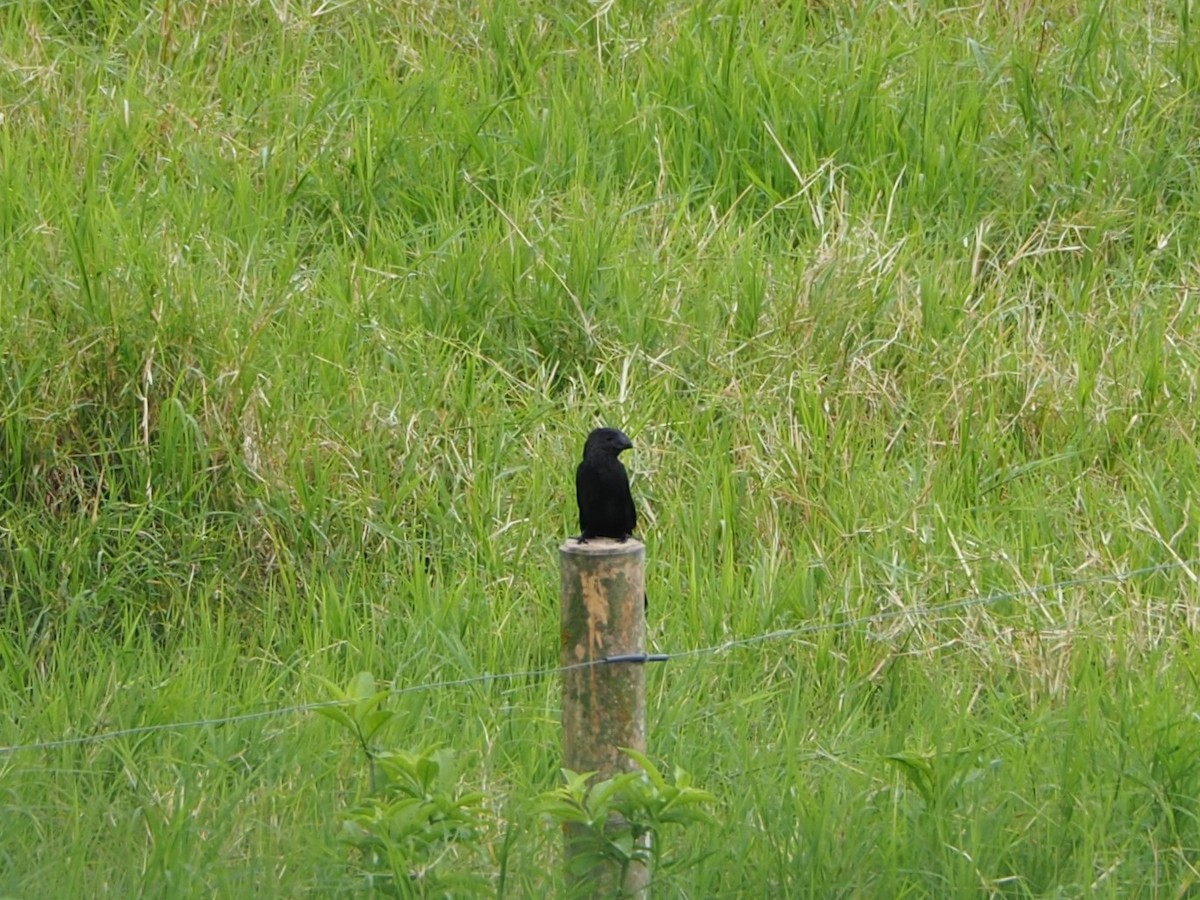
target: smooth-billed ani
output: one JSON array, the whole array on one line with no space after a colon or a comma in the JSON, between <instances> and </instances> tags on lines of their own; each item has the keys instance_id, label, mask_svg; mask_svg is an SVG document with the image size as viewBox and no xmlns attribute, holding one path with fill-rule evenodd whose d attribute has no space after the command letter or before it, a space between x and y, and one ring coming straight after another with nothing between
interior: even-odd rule
<instances>
[{"instance_id":1,"label":"smooth-billed ani","mask_svg":"<svg viewBox=\"0 0 1200 900\"><path fill-rule=\"evenodd\" d=\"M636 527L637 517L630 491L627 473L619 458L619 453L632 447L632 443L626 434L615 428L598 428L591 432L586 441L582 459L576 471L576 493L579 511L580 534L577 540L584 542L593 537L607 537L624 542Z\"/></svg>"}]
</instances>

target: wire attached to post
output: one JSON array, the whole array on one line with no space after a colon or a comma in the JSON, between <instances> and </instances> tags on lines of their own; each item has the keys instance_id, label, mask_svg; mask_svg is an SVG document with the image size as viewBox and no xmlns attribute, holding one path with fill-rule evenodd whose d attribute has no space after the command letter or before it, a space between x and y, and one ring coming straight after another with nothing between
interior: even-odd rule
<instances>
[{"instance_id":1,"label":"wire attached to post","mask_svg":"<svg viewBox=\"0 0 1200 900\"><path fill-rule=\"evenodd\" d=\"M819 633L838 631L910 617L931 621L936 616L969 608L986 607L1012 600L1070 588L1106 583L1121 584L1140 577L1180 569L1187 569L1200 563L1200 557L1119 571L1084 576L997 593L965 597L947 602L879 612L845 620L812 622L794 627L729 640L722 643L664 654L628 654L539 669L475 675L462 678L404 685L392 685L389 695L395 697L412 693L476 685L547 677L583 668L623 663L641 664L716 655L735 649ZM148 725L24 744L0 745L0 760L22 751L39 751L94 744L118 738L232 724L288 715L304 714L320 708L342 705L342 700L326 700L205 719Z\"/></svg>"},{"instance_id":2,"label":"wire attached to post","mask_svg":"<svg viewBox=\"0 0 1200 900\"><path fill-rule=\"evenodd\" d=\"M640 654L631 654L615 655L606 657L602 660L604 664L630 663L667 662L670 658L670 654L650 654L642 653Z\"/></svg>"}]
</instances>

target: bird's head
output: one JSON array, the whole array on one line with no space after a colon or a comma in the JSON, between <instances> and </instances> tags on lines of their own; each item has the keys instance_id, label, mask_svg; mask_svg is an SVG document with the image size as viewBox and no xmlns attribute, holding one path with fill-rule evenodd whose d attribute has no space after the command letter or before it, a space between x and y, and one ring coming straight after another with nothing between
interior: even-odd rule
<instances>
[{"instance_id":1,"label":"bird's head","mask_svg":"<svg viewBox=\"0 0 1200 900\"><path fill-rule=\"evenodd\" d=\"M633 444L629 437L619 429L605 427L593 430L589 435L585 443L584 452L585 457L596 454L610 454L615 456L625 450L632 448Z\"/></svg>"}]
</instances>

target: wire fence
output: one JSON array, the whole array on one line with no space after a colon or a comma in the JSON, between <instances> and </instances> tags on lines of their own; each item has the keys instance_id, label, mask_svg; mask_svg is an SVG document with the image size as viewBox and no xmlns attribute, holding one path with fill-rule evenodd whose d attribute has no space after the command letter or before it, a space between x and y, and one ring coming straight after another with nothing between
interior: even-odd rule
<instances>
[{"instance_id":1,"label":"wire fence","mask_svg":"<svg viewBox=\"0 0 1200 900\"><path fill-rule=\"evenodd\" d=\"M811 622L796 626L728 640L707 646L666 653L620 655L566 665L472 676L388 687L389 697L396 697L418 692L443 690L508 681L541 679L580 669L606 665L662 663L722 654L735 649L835 631L841 631L912 618L935 619L947 613L978 607L987 607L1009 601L1081 587L1109 583L1121 583L1151 575L1200 565L1200 559L1178 560L1129 570L1074 578L1008 591L962 598L937 604L923 604L900 609L893 609L836 621ZM41 751L99 743L122 738L232 724L301 714L346 704L345 700L336 699L303 703L218 717L131 727L77 736L0 747L0 758L26 751Z\"/></svg>"}]
</instances>

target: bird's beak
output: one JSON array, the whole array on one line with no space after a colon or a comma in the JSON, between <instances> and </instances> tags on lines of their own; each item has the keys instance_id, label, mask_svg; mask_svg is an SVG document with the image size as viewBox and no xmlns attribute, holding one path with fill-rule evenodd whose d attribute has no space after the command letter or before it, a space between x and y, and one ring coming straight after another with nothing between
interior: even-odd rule
<instances>
[{"instance_id":1,"label":"bird's beak","mask_svg":"<svg viewBox=\"0 0 1200 900\"><path fill-rule=\"evenodd\" d=\"M618 452L633 448L633 444L629 437L623 432L619 432L620 443L618 448Z\"/></svg>"}]
</instances>

